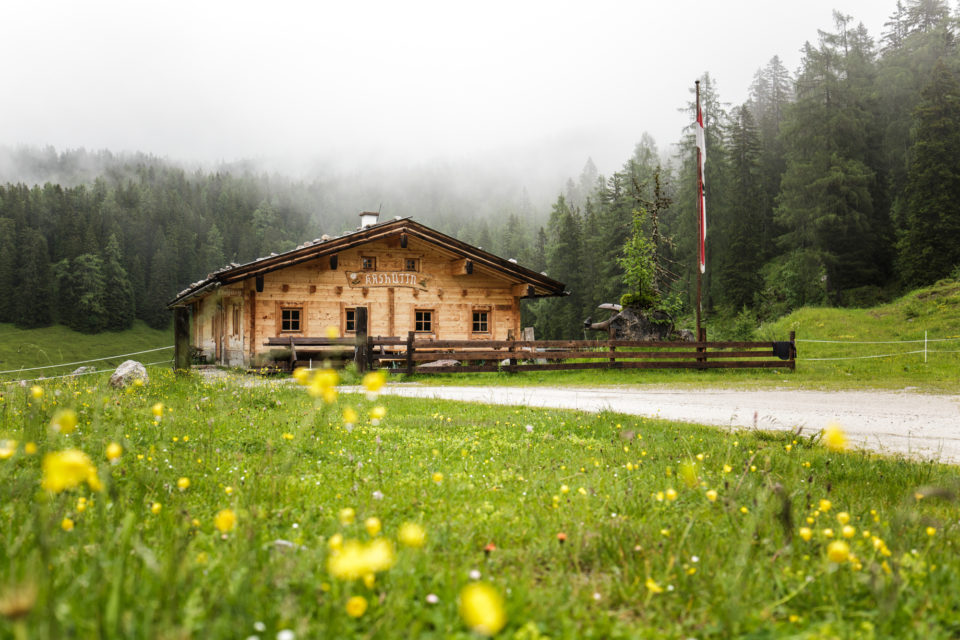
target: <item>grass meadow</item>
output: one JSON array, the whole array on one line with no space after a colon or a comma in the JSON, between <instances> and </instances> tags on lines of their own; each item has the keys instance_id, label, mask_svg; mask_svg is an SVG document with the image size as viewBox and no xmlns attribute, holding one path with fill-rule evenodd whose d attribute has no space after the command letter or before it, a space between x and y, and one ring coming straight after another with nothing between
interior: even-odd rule
<instances>
[{"instance_id":1,"label":"grass meadow","mask_svg":"<svg viewBox=\"0 0 960 640\"><path fill-rule=\"evenodd\" d=\"M335 637L511 638L944 637L960 635L960 570L956 467L843 450L842 433L827 438L733 431L619 415L510 408L336 393L332 374L319 374L305 386L282 384L247 385L229 378L212 383L153 367L149 384L114 391L100 375L3 388L0 414L0 636L18 638L302 638Z\"/></svg>"}]
</instances>

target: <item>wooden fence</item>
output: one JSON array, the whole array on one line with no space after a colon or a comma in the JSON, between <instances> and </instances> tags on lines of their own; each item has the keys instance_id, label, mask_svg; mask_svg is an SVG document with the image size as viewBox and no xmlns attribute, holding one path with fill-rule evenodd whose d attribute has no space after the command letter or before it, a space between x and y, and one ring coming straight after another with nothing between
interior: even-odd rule
<instances>
[{"instance_id":1,"label":"wooden fence","mask_svg":"<svg viewBox=\"0 0 960 640\"><path fill-rule=\"evenodd\" d=\"M642 342L615 340L495 341L469 340L439 340L419 339L413 331L405 338L360 335L356 338L280 337L268 339L266 345L289 348L290 352L289 365L294 366L331 359L344 360L353 359L360 371L388 367L409 373L506 372L589 369L631 369L796 368L795 332L790 332L789 340L781 342L707 341L705 331L701 332L701 340L693 342ZM434 364L450 360L449 364Z\"/></svg>"}]
</instances>

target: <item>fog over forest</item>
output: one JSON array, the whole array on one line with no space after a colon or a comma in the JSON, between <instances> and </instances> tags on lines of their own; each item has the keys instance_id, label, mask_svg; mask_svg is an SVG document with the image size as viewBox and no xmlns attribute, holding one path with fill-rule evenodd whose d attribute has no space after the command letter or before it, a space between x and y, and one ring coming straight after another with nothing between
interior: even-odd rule
<instances>
[{"instance_id":1,"label":"fog over forest","mask_svg":"<svg viewBox=\"0 0 960 640\"><path fill-rule=\"evenodd\" d=\"M743 330L809 303L867 307L911 288L960 272L960 249L947 241L960 231L953 204L960 199L960 106L958 18L945 0L901 0L879 13L876 3L860 7L870 20L842 11L825 12L806 33L797 32L820 7L816 1L758 31L714 7L698 7L691 36L712 55L693 55L676 45L688 15L635 8L615 17L581 7L542 24L528 7L508 19L496 13L477 15L475 28L436 32L429 41L408 41L423 24L402 33L371 26L381 37L366 48L330 29L350 13L323 14L328 41L291 25L289 47L269 51L312 54L311 76L296 55L281 73L243 46L236 32L218 42L243 54L215 71L207 57L196 60L207 76L191 67L174 83L187 52L214 55L197 28L215 17L203 12L181 29L183 49L135 50L133 57L159 74L149 83L135 72L119 107L101 100L60 102L55 116L42 100L49 87L15 95L9 106L15 118L0 121L0 228L0 320L34 326L59 321L93 332L140 318L158 327L170 320L164 302L185 285L226 264L291 249L305 240L356 229L358 209L382 210L385 217L407 216L565 282L571 296L527 304L524 318L543 338L581 335L583 319L601 302L628 301L682 318L691 312L697 237L693 81L699 78L706 125L707 260L703 302L713 318L732 320ZM27 309L2 302L24 286L35 292ZM247 93L230 84L241 59L249 63ZM101 300L110 287L128 292L109 314ZM118 57L82 48L76 58L115 64ZM141 33L148 43L170 36L153 25ZM253 28L240 10L225 16L226 23ZM777 53L787 37L796 42L791 52ZM668 26L637 33L636 24ZM495 34L514 37L492 48ZM725 76L745 83L728 89ZM770 7L747 2L760 15Z\"/></svg>"}]
</instances>

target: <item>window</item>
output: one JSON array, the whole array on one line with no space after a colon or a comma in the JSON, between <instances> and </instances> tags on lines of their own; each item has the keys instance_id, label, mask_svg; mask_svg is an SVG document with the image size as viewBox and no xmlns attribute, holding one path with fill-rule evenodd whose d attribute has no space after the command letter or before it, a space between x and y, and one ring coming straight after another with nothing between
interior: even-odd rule
<instances>
[{"instance_id":1,"label":"window","mask_svg":"<svg viewBox=\"0 0 960 640\"><path fill-rule=\"evenodd\" d=\"M423 310L419 309L415 311L415 332L433 332L433 324L432 320L433 310Z\"/></svg>"},{"instance_id":2,"label":"window","mask_svg":"<svg viewBox=\"0 0 960 640\"><path fill-rule=\"evenodd\" d=\"M362 270L372 271L376 270L376 258L369 256L361 256Z\"/></svg>"},{"instance_id":3,"label":"window","mask_svg":"<svg viewBox=\"0 0 960 640\"><path fill-rule=\"evenodd\" d=\"M476 310L472 312L472 332L477 333L489 333L489 311L483 310Z\"/></svg>"},{"instance_id":4,"label":"window","mask_svg":"<svg viewBox=\"0 0 960 640\"><path fill-rule=\"evenodd\" d=\"M347 308L345 310L344 321L345 319L344 331L345 333L356 332L356 308Z\"/></svg>"},{"instance_id":5,"label":"window","mask_svg":"<svg viewBox=\"0 0 960 640\"><path fill-rule=\"evenodd\" d=\"M239 336L241 333L241 305L232 305L232 336Z\"/></svg>"},{"instance_id":6,"label":"window","mask_svg":"<svg viewBox=\"0 0 960 640\"><path fill-rule=\"evenodd\" d=\"M281 308L281 332L301 332L301 308Z\"/></svg>"},{"instance_id":7,"label":"window","mask_svg":"<svg viewBox=\"0 0 960 640\"><path fill-rule=\"evenodd\" d=\"M407 271L419 271L419 259L415 258L405 258L405 265L404 269Z\"/></svg>"}]
</instances>

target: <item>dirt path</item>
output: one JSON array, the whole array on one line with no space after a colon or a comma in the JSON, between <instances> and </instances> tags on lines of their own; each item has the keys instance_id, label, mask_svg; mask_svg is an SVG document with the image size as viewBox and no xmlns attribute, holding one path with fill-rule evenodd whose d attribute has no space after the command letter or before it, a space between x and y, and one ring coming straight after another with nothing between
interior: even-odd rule
<instances>
[{"instance_id":1,"label":"dirt path","mask_svg":"<svg viewBox=\"0 0 960 640\"><path fill-rule=\"evenodd\" d=\"M839 392L797 391L674 390L658 388L604 389L529 387L441 387L395 384L386 387L384 393L397 396L446 399L495 404L574 409L593 412L606 410L716 426L785 430L793 430L802 426L805 433L817 431L833 420L841 424L854 445L881 452L894 452L960 464L960 395L932 395L908 392L861 391Z\"/></svg>"}]
</instances>

